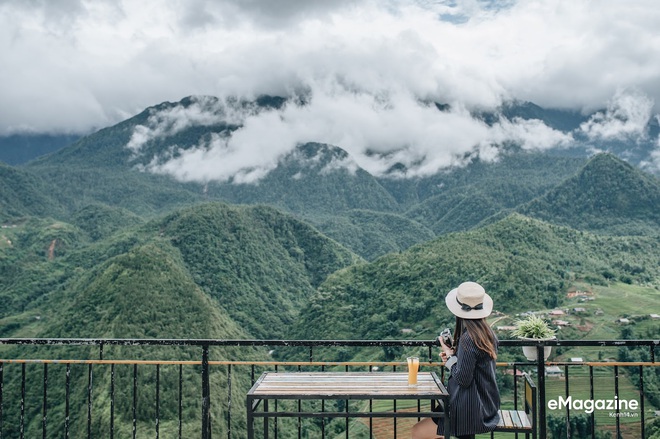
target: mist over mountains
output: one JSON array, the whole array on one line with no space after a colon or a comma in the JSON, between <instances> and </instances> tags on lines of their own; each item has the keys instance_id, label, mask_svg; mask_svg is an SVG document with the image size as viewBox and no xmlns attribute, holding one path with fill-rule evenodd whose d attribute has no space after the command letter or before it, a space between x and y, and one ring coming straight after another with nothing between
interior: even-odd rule
<instances>
[{"instance_id":1,"label":"mist over mountains","mask_svg":"<svg viewBox=\"0 0 660 439\"><path fill-rule=\"evenodd\" d=\"M277 161L301 144L312 142L336 145L348 152L353 161L342 164L350 169L357 164L375 176L413 177L430 175L450 166L461 165L476 157L489 161L497 160L505 144L514 144L525 150L542 151L562 150L582 155L599 151L610 151L652 172L657 171L658 115L653 115L653 102L647 97L634 91L620 89L602 110L583 113L574 110L542 108L530 102L506 101L494 110L467 109L458 103L447 104L390 94L378 96L361 92L349 94L343 88L333 94L316 90L284 97L263 95L253 100L231 97L192 96L175 103L167 102L154 106L118 125L130 128L125 144L133 163L153 172L170 174L183 181L256 181L277 166ZM16 164L57 149L77 139L71 135L15 135L0 138L0 160ZM207 137L197 139L189 130L195 127L209 130ZM183 143L180 136L187 132L188 137Z\"/></svg>"}]
</instances>

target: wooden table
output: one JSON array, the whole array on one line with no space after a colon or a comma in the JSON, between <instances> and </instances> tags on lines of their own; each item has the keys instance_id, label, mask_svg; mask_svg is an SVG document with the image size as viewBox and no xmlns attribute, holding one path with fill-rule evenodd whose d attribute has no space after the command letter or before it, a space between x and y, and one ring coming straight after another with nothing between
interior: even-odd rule
<instances>
[{"instance_id":1,"label":"wooden table","mask_svg":"<svg viewBox=\"0 0 660 439\"><path fill-rule=\"evenodd\" d=\"M254 420L258 417L264 418L264 437L268 438L268 419L272 417L319 417L323 418L350 417L366 418L383 417L421 417L442 416L442 413L417 411L395 412L349 412L348 407L346 412L304 411L269 412L269 401L274 400L419 400L430 401L433 409L436 400L441 400L445 408L445 415L449 413L449 398L447 390L435 372L418 372L418 386L408 387L407 372L401 373L369 372L309 372L282 373L264 372L247 394L247 417L248 439L254 439ZM444 416L445 431L449 431L449 416ZM264 404L261 411L257 411L260 404Z\"/></svg>"}]
</instances>

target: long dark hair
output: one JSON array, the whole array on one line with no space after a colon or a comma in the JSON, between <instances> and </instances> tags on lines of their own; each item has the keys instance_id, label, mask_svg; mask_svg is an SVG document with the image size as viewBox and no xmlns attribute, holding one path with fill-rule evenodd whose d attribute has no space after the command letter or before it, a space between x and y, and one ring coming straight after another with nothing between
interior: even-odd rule
<instances>
[{"instance_id":1,"label":"long dark hair","mask_svg":"<svg viewBox=\"0 0 660 439\"><path fill-rule=\"evenodd\" d=\"M460 336L465 328L467 331L477 348L488 354L493 360L497 360L496 341L495 334L487 323L485 318L479 319L464 319L456 316L456 323L454 335L454 348L457 352L460 340Z\"/></svg>"}]
</instances>

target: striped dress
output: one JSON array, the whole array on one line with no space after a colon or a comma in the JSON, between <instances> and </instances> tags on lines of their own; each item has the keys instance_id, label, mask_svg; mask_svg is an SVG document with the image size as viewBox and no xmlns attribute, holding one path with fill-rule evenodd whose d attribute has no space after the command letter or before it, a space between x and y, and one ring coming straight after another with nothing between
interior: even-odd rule
<instances>
[{"instance_id":1,"label":"striped dress","mask_svg":"<svg viewBox=\"0 0 660 439\"><path fill-rule=\"evenodd\" d=\"M463 331L460 339L458 351L447 363L451 373L448 383L448 391L450 395L450 418L452 435L460 436L484 433L491 431L496 427L499 421L498 413L500 402L500 398L495 375L495 361L485 352L477 348L467 331ZM438 422L438 435L444 435L444 426L443 422Z\"/></svg>"}]
</instances>

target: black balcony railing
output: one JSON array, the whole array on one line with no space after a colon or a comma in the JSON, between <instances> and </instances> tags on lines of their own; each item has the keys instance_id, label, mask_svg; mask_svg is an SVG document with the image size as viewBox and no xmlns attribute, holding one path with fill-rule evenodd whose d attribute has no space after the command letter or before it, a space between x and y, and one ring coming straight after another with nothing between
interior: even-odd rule
<instances>
[{"instance_id":1,"label":"black balcony railing","mask_svg":"<svg viewBox=\"0 0 660 439\"><path fill-rule=\"evenodd\" d=\"M405 364L398 361L336 362L339 349L378 347L386 349L406 349L429 354L421 366L445 373L437 359L438 348L434 341L369 340L365 341L330 340L205 340L151 339L0 339L0 439L33 437L36 430L43 437L95 437L94 432L102 431L105 437L176 437L180 438L243 437L245 429L245 393L264 370L396 370ZM537 349L537 361L499 362L497 371L513 375L512 408L518 409L520 388L517 377L520 370L533 371L538 389L538 430L540 438L550 437L546 420L549 388L556 394L557 379L549 386L545 375L549 366L559 366L564 382L564 402L578 386L583 391L587 380L589 397L593 401L603 383L611 378L615 400L620 399L621 370L638 378L636 418L622 425L619 405L614 410L613 434L620 438L624 429L643 439L648 397L644 389L644 377L649 368L658 367L655 356L660 340L612 340L590 341L558 340L532 342L516 340L500 340L501 353L531 345ZM610 349L643 349L646 361L544 362L543 355L544 346L594 348L600 351ZM300 417L295 421L274 418L272 437L306 437L308 430L318 432L323 438L338 434L338 425L321 418L305 425ZM287 361L264 360L266 349L288 350ZM566 437L571 437L570 422L575 410L566 404L562 409L566 420ZM596 439L596 410L591 410L588 437ZM365 417L366 436L377 438L372 418ZM347 438L353 437L348 416L340 426ZM392 422L391 437L399 435L395 418ZM221 351L222 360L213 360L216 350ZM368 412L373 411L373 401L363 408ZM397 411L397 402L393 400L391 410ZM348 400L339 409L348 409ZM326 410L325 403L315 409ZM298 400L298 412L304 402Z\"/></svg>"}]
</instances>

